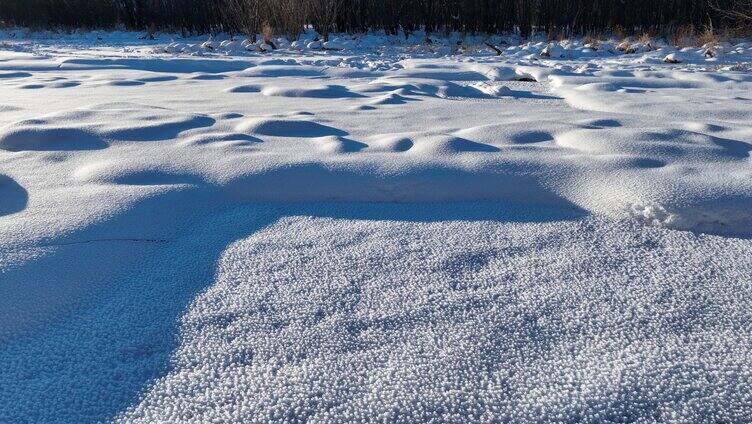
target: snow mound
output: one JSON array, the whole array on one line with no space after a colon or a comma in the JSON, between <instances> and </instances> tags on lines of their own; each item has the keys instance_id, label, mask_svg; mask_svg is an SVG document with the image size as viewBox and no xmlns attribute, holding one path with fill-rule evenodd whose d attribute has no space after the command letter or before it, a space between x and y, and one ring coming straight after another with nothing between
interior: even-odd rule
<instances>
[{"instance_id":1,"label":"snow mound","mask_svg":"<svg viewBox=\"0 0 752 424\"><path fill-rule=\"evenodd\" d=\"M411 100L413 100L408 97L404 96L405 90L400 89L380 96L376 97L369 101L369 105L399 105L404 104Z\"/></svg>"},{"instance_id":2,"label":"snow mound","mask_svg":"<svg viewBox=\"0 0 752 424\"><path fill-rule=\"evenodd\" d=\"M511 89L505 85L488 83L484 82L480 82L469 85L473 88L488 96L493 97L511 96L513 93Z\"/></svg>"},{"instance_id":3,"label":"snow mound","mask_svg":"<svg viewBox=\"0 0 752 424\"><path fill-rule=\"evenodd\" d=\"M271 118L252 118L245 120L236 126L236 130L243 133L247 133L272 136L281 137L301 137L308 138L312 137L339 136L348 135L344 131L312 121L304 120L277 119Z\"/></svg>"},{"instance_id":4,"label":"snow mound","mask_svg":"<svg viewBox=\"0 0 752 424\"><path fill-rule=\"evenodd\" d=\"M253 78L270 77L320 77L322 74L322 69L318 67L297 64L291 65L286 64L278 65L269 64L271 65L261 65L252 67L238 73L238 76Z\"/></svg>"},{"instance_id":5,"label":"snow mound","mask_svg":"<svg viewBox=\"0 0 752 424\"><path fill-rule=\"evenodd\" d=\"M498 147L488 144L476 142L459 137L450 135L436 135L415 140L415 145L410 152L425 154L437 155L463 153L473 152L476 153L492 153L501 151Z\"/></svg>"},{"instance_id":6,"label":"snow mound","mask_svg":"<svg viewBox=\"0 0 752 424\"><path fill-rule=\"evenodd\" d=\"M263 89L263 87L259 85L249 84L237 86L228 89L225 91L232 93L260 93Z\"/></svg>"},{"instance_id":7,"label":"snow mound","mask_svg":"<svg viewBox=\"0 0 752 424\"><path fill-rule=\"evenodd\" d=\"M381 134L383 135L374 136L372 141L369 144L369 150L376 152L405 152L410 150L414 145L414 135L410 134Z\"/></svg>"},{"instance_id":8,"label":"snow mound","mask_svg":"<svg viewBox=\"0 0 752 424\"><path fill-rule=\"evenodd\" d=\"M79 182L141 186L178 185L187 184L203 184L202 179L188 171L183 171L175 166L149 164L148 161L138 165L123 166L114 161L103 161L86 165L76 170L74 176Z\"/></svg>"},{"instance_id":9,"label":"snow mound","mask_svg":"<svg viewBox=\"0 0 752 424\"><path fill-rule=\"evenodd\" d=\"M493 144L510 146L519 145L527 145L531 146L544 143L549 144L554 140L554 133L570 130L575 126L558 123L542 123L534 130L521 130L519 125L514 123L508 124L491 124L474 127L466 128L456 132L456 135L472 140L480 141Z\"/></svg>"},{"instance_id":10,"label":"snow mound","mask_svg":"<svg viewBox=\"0 0 752 424\"><path fill-rule=\"evenodd\" d=\"M271 86L264 88L261 92L266 96L289 97L324 98L332 99L333 98L352 98L363 97L358 94L351 91L346 86L336 85L327 85L318 87L314 86L310 86L303 88L279 87Z\"/></svg>"},{"instance_id":11,"label":"snow mound","mask_svg":"<svg viewBox=\"0 0 752 424\"><path fill-rule=\"evenodd\" d=\"M346 153L350 153L357 152L367 147L367 144L347 139L343 137L331 136L324 137L314 140L318 146L319 150L323 153L327 154Z\"/></svg>"},{"instance_id":12,"label":"snow mound","mask_svg":"<svg viewBox=\"0 0 752 424\"><path fill-rule=\"evenodd\" d=\"M108 147L108 143L98 136L79 128L68 128L31 121L22 121L0 129L0 149L13 152L26 151L51 151L104 149Z\"/></svg>"},{"instance_id":13,"label":"snow mound","mask_svg":"<svg viewBox=\"0 0 752 424\"><path fill-rule=\"evenodd\" d=\"M677 52L673 53L670 53L662 60L667 63L676 64L684 62L686 60L682 54Z\"/></svg>"}]
</instances>

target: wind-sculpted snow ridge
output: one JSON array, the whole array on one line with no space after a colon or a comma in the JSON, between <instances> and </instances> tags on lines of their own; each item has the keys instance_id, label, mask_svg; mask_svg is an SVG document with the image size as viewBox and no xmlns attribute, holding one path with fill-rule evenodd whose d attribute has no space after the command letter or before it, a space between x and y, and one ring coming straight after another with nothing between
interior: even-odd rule
<instances>
[{"instance_id":1,"label":"wind-sculpted snow ridge","mask_svg":"<svg viewBox=\"0 0 752 424\"><path fill-rule=\"evenodd\" d=\"M437 40L429 48L396 41L385 46L365 36L326 50L290 45L273 52L248 52L247 45L218 42L212 52L138 43L75 51L70 44L15 39L0 51L0 364L0 422L97 422L438 421L741 422L752 414L750 347L752 263L752 81L752 45L741 43L715 46L713 55L655 45L507 44L499 56Z\"/></svg>"}]
</instances>

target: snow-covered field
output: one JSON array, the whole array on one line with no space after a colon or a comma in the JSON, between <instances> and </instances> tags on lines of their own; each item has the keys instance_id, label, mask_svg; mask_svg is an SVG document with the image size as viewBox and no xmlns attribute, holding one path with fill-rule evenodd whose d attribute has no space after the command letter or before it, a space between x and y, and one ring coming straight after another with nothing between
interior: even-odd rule
<instances>
[{"instance_id":1,"label":"snow-covered field","mask_svg":"<svg viewBox=\"0 0 752 424\"><path fill-rule=\"evenodd\" d=\"M492 422L587 421L744 422L752 411L752 43L735 42L680 50L660 44L519 43L495 37L500 57L478 40L459 47L454 39L434 39L430 45L387 37L339 38L325 45L306 41L265 53L238 41L144 41L126 33L11 38L7 32L0 39L0 422L252 422L285 421Z\"/></svg>"}]
</instances>

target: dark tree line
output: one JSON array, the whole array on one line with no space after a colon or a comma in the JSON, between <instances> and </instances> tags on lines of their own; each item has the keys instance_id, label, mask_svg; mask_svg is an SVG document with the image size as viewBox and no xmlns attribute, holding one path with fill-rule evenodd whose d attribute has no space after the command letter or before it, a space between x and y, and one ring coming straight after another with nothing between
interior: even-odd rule
<instances>
[{"instance_id":1,"label":"dark tree line","mask_svg":"<svg viewBox=\"0 0 752 424\"><path fill-rule=\"evenodd\" d=\"M473 33L491 33L517 29L524 35L528 34L534 29L551 32L582 34L590 32L600 32L618 27L625 29L629 32L639 30L671 30L681 26L692 25L699 28L709 25L728 23L728 19L719 10L718 6L728 8L734 1L715 2L707 0L406 0L346 0L337 22L339 27L357 30L376 28L390 30L399 27L410 29L424 26L429 31L451 30Z\"/></svg>"},{"instance_id":2,"label":"dark tree line","mask_svg":"<svg viewBox=\"0 0 752 424\"><path fill-rule=\"evenodd\" d=\"M254 34L264 31L294 36L307 24L312 24L325 36L331 31L356 31L379 30L395 33L402 29L408 32L423 28L429 31L459 31L467 33L495 33L515 30L526 36L535 30L564 34L582 34L622 28L627 32L644 31L670 31L676 28L689 25L700 28L710 25L717 27L735 25L751 16L750 0L0 0L0 18L4 23L35 28L104 28L153 29L199 33L226 31Z\"/></svg>"},{"instance_id":3,"label":"dark tree line","mask_svg":"<svg viewBox=\"0 0 752 424\"><path fill-rule=\"evenodd\" d=\"M223 23L222 10L223 0L0 0L0 19L6 23L34 28L108 28L121 27L140 30L152 27L160 29L176 29L194 32L208 32L222 28Z\"/></svg>"}]
</instances>

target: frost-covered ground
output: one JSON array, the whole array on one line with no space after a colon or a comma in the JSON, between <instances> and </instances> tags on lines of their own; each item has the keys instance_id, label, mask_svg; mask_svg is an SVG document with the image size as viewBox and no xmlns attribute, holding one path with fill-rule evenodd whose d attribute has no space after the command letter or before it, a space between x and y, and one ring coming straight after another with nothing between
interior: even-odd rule
<instances>
[{"instance_id":1,"label":"frost-covered ground","mask_svg":"<svg viewBox=\"0 0 752 424\"><path fill-rule=\"evenodd\" d=\"M133 34L26 35L5 31L0 50L0 422L80 422L453 421L703 421L744 422L752 413L752 43L732 42L679 51L660 43L525 43L498 36L488 41L503 52L499 57L479 40L432 39L432 43L384 36L340 37L323 46L310 39L269 52L238 40L136 40Z\"/></svg>"}]
</instances>

